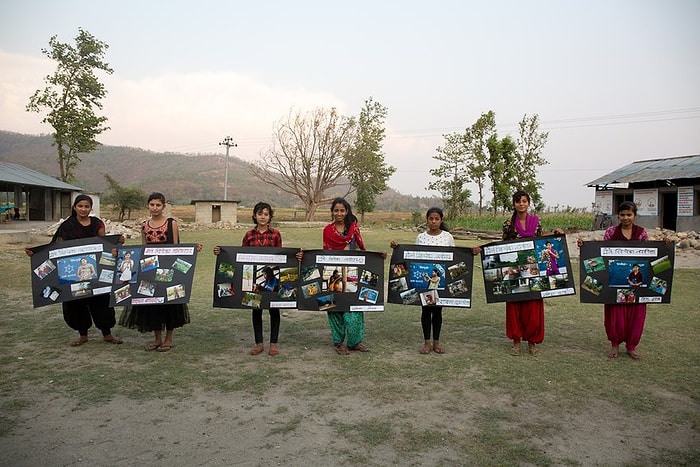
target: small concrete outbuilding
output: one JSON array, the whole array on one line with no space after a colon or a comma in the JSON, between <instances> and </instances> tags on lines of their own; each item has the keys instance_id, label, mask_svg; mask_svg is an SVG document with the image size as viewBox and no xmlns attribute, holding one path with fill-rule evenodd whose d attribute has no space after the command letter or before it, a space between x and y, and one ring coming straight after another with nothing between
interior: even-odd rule
<instances>
[{"instance_id":1,"label":"small concrete outbuilding","mask_svg":"<svg viewBox=\"0 0 700 467\"><path fill-rule=\"evenodd\" d=\"M633 201L638 208L636 223L646 228L662 228L677 231L700 231L700 155L685 156L638 161L634 162L590 182L585 185L596 188L594 210L598 213L613 215L617 213L617 208L623 201Z\"/></svg>"},{"instance_id":2,"label":"small concrete outbuilding","mask_svg":"<svg viewBox=\"0 0 700 467\"><path fill-rule=\"evenodd\" d=\"M207 223L228 222L233 224L237 224L237 212L240 201L205 200L193 200L189 203L195 206L195 223Z\"/></svg>"}]
</instances>

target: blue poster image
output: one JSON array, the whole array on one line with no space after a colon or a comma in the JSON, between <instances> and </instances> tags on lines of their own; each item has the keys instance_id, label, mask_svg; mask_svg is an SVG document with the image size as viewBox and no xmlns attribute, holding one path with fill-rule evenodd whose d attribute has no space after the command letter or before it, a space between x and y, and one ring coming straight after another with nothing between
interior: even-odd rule
<instances>
[{"instance_id":1,"label":"blue poster image","mask_svg":"<svg viewBox=\"0 0 700 467\"><path fill-rule=\"evenodd\" d=\"M446 270L444 265L433 263L427 263L411 262L409 270L409 282L411 287L414 288L423 289L444 290L445 284L445 274Z\"/></svg>"},{"instance_id":2,"label":"blue poster image","mask_svg":"<svg viewBox=\"0 0 700 467\"><path fill-rule=\"evenodd\" d=\"M608 267L609 273L609 287L646 287L650 279L650 266L648 260L630 259L615 259L609 261Z\"/></svg>"},{"instance_id":3,"label":"blue poster image","mask_svg":"<svg viewBox=\"0 0 700 467\"><path fill-rule=\"evenodd\" d=\"M57 267L60 284L72 283L82 281L88 281L97 278L97 263L95 254L88 254L84 255L80 255L59 259L57 261Z\"/></svg>"}]
</instances>

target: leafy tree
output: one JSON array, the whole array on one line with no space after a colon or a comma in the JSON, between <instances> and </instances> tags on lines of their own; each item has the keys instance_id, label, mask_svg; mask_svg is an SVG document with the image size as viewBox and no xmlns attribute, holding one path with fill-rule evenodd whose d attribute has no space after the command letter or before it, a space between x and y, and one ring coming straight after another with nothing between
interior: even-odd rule
<instances>
[{"instance_id":1,"label":"leafy tree","mask_svg":"<svg viewBox=\"0 0 700 467\"><path fill-rule=\"evenodd\" d=\"M102 109L101 99L107 94L103 84L96 78L95 71L101 70L111 75L113 71L103 59L108 45L92 36L89 32L79 29L74 45L59 42L56 35L49 39L49 49L41 49L44 55L58 63L55 74L44 77L48 87L42 90L38 90L32 95L26 108L27 111L40 112L46 108L48 113L41 122L50 124L54 128L53 138L58 154L57 161L59 165L61 180L67 182L74 180L74 169L81 160L79 154L92 152L99 144L95 137L109 128L103 125L108 119L103 116L96 116L95 109Z\"/></svg>"},{"instance_id":2,"label":"leafy tree","mask_svg":"<svg viewBox=\"0 0 700 467\"><path fill-rule=\"evenodd\" d=\"M107 174L103 174L106 181L111 191L103 198L103 203L112 205L115 211L119 211L119 221L122 222L126 215L127 219L131 219L131 213L132 209L137 209L144 205L147 194L138 188L130 188L119 185L117 181Z\"/></svg>"},{"instance_id":3,"label":"leafy tree","mask_svg":"<svg viewBox=\"0 0 700 467\"><path fill-rule=\"evenodd\" d=\"M429 171L432 176L438 178L428 184L428 189L439 191L442 197L447 217L453 219L464 213L471 204L469 200L471 193L465 186L469 180L466 162L467 161L464 135L454 133L443 135L446 143L436 149L437 153L433 158L441 162L440 166Z\"/></svg>"},{"instance_id":4,"label":"leafy tree","mask_svg":"<svg viewBox=\"0 0 700 467\"><path fill-rule=\"evenodd\" d=\"M478 200L479 214L482 214L484 202L484 189L489 169L489 160L487 143L492 135L495 134L495 113L492 111L482 114L479 118L471 127L466 130L464 138L467 151L469 157L466 164L470 181L476 183L478 190Z\"/></svg>"},{"instance_id":5,"label":"leafy tree","mask_svg":"<svg viewBox=\"0 0 700 467\"><path fill-rule=\"evenodd\" d=\"M518 188L527 191L530 195L535 209L540 210L544 207L539 190L545 185L538 176L538 168L549 163L542 155L543 150L548 138L548 132L539 132L539 118L536 113L529 118L526 113L519 124L519 137L517 141L517 156L519 163L519 169L522 183Z\"/></svg>"},{"instance_id":6,"label":"leafy tree","mask_svg":"<svg viewBox=\"0 0 700 467\"><path fill-rule=\"evenodd\" d=\"M511 195L513 191L513 187L519 185L519 168L516 159L516 143L510 135L500 140L497 135L493 133L487 142L487 146L489 157L489 171L491 186L493 214L496 215L498 210L505 210L511 207Z\"/></svg>"},{"instance_id":7,"label":"leafy tree","mask_svg":"<svg viewBox=\"0 0 700 467\"><path fill-rule=\"evenodd\" d=\"M313 220L318 205L331 200L325 196L329 189L339 186L347 172L348 155L356 143L356 121L339 115L335 107L329 110L320 108L304 115L300 112L290 111L287 117L280 120L273 129L274 143L270 148L262 152L260 158L251 168L252 174L258 179L300 199L306 209L306 220ZM353 189L349 186L345 195Z\"/></svg>"},{"instance_id":8,"label":"leafy tree","mask_svg":"<svg viewBox=\"0 0 700 467\"><path fill-rule=\"evenodd\" d=\"M356 193L355 206L361 217L361 222L364 222L364 213L373 211L376 206L376 197L388 188L387 181L396 170L394 166L388 166L385 162L382 150L382 143L385 137L384 123L387 116L387 108L376 102L370 97L361 111L358 120L358 136L354 148L348 153L347 164L347 176Z\"/></svg>"}]
</instances>

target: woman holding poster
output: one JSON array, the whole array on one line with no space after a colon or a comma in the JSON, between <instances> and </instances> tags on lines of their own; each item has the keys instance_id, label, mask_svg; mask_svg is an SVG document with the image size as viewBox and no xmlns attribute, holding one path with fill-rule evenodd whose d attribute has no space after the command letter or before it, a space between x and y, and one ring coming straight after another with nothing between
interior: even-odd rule
<instances>
[{"instance_id":1,"label":"woman holding poster","mask_svg":"<svg viewBox=\"0 0 700 467\"><path fill-rule=\"evenodd\" d=\"M116 324L115 309L109 306L109 294L100 294L61 303L65 322L73 329L79 331L79 337L71 342L71 346L78 347L88 342L88 330L94 324L102 332L104 342L115 344L121 344L123 340L111 334L111 330ZM93 237L105 237L106 229L104 222L96 216L90 216L93 206L93 200L89 195L79 194L73 202L71 214L64 222L60 224L52 239L51 243ZM95 274L95 268L83 257L77 271L78 280L90 280ZM28 255L32 254L31 250L25 249ZM119 242L123 244L124 238L120 237Z\"/></svg>"},{"instance_id":2,"label":"woman holding poster","mask_svg":"<svg viewBox=\"0 0 700 467\"><path fill-rule=\"evenodd\" d=\"M123 326L138 329L141 333L154 332L154 341L145 347L145 351L154 351L165 352L170 351L173 346L173 330L191 322L187 304L160 304L158 305L140 305L125 307L119 322ZM176 220L165 215L166 201L164 194L154 192L149 195L147 202L150 218L141 224L141 230L142 244L180 244L178 225ZM197 251L201 251L201 245L197 243ZM163 329L165 329L165 338L163 338Z\"/></svg>"},{"instance_id":3,"label":"woman holding poster","mask_svg":"<svg viewBox=\"0 0 700 467\"><path fill-rule=\"evenodd\" d=\"M520 355L521 340L528 341L528 350L534 357L539 354L538 345L544 340L544 303L542 299L506 303L506 329L507 337L513 340L513 346L510 351L510 355ZM528 213L531 202L529 194L523 191L518 191L513 194L512 199L514 210L511 218L505 221L503 225L503 240L537 237L542 236L542 229L538 216ZM564 233L559 229L555 229L555 233Z\"/></svg>"},{"instance_id":4,"label":"woman holding poster","mask_svg":"<svg viewBox=\"0 0 700 467\"><path fill-rule=\"evenodd\" d=\"M631 303L627 304L604 304L604 324L607 337L611 344L611 348L606 355L610 358L617 358L619 354L619 344L624 342L629 356L634 359L639 359L641 355L635 350L642 336L646 315L646 304L641 304ZM647 231L642 227L634 224L637 212L637 207L635 203L627 201L620 204L618 208L618 214L619 224L608 228L604 234L603 241L648 241ZM638 286L640 279L639 268L636 264L628 279L631 287ZM583 240L579 238L577 242L579 247L583 246Z\"/></svg>"},{"instance_id":5,"label":"woman holding poster","mask_svg":"<svg viewBox=\"0 0 700 467\"><path fill-rule=\"evenodd\" d=\"M357 218L352 212L350 204L343 198L335 198L331 204L332 222L323 229L323 250L336 250L354 249L366 250L357 222ZM364 312L336 312L328 311L327 315L336 352L341 355L347 355L352 350L364 352L370 350L362 343L365 333Z\"/></svg>"}]
</instances>

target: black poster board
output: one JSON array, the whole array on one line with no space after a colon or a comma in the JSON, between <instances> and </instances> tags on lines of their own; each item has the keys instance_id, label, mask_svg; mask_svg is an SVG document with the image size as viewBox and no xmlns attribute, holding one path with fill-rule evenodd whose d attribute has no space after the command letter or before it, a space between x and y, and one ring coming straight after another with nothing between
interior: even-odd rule
<instances>
[{"instance_id":1,"label":"black poster board","mask_svg":"<svg viewBox=\"0 0 700 467\"><path fill-rule=\"evenodd\" d=\"M482 264L487 303L520 301L571 295L576 294L565 234L540 237L501 241L488 244L482 247Z\"/></svg>"},{"instance_id":2,"label":"black poster board","mask_svg":"<svg viewBox=\"0 0 700 467\"><path fill-rule=\"evenodd\" d=\"M80 299L88 296L109 293L111 289L115 260L112 250L117 247L120 236L115 234L110 236L71 240L63 241L31 248L32 287L33 305L36 308L47 305Z\"/></svg>"},{"instance_id":3,"label":"black poster board","mask_svg":"<svg viewBox=\"0 0 700 467\"><path fill-rule=\"evenodd\" d=\"M661 241L586 241L580 251L580 287L582 291L580 297L581 303L627 304L632 303L670 303L675 254L675 246Z\"/></svg>"},{"instance_id":4,"label":"black poster board","mask_svg":"<svg viewBox=\"0 0 700 467\"><path fill-rule=\"evenodd\" d=\"M223 308L296 308L299 279L299 263L295 256L299 248L261 247L244 247L222 246L216 262L213 296L213 306Z\"/></svg>"},{"instance_id":5,"label":"black poster board","mask_svg":"<svg viewBox=\"0 0 700 467\"><path fill-rule=\"evenodd\" d=\"M149 245L119 247L110 301L110 306L180 304L189 303L197 255L196 244L153 244Z\"/></svg>"},{"instance_id":6,"label":"black poster board","mask_svg":"<svg viewBox=\"0 0 700 467\"><path fill-rule=\"evenodd\" d=\"M473 273L473 255L470 249L459 247L425 246L420 245L399 245L393 252L389 269L388 302L409 305L431 305L470 308Z\"/></svg>"},{"instance_id":7,"label":"black poster board","mask_svg":"<svg viewBox=\"0 0 700 467\"><path fill-rule=\"evenodd\" d=\"M384 260L381 253L364 251L337 250L305 250L300 272L301 285L298 300L299 310L336 312L355 311L384 311Z\"/></svg>"}]
</instances>

